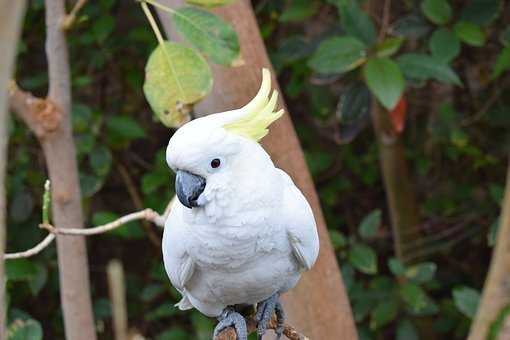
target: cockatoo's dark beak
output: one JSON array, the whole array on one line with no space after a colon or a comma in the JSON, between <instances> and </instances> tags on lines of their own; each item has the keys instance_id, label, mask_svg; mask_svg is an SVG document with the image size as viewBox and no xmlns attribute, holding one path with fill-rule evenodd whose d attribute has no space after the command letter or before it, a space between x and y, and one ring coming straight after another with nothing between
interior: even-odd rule
<instances>
[{"instance_id":1,"label":"cockatoo's dark beak","mask_svg":"<svg viewBox=\"0 0 510 340\"><path fill-rule=\"evenodd\" d=\"M197 201L200 195L205 189L206 181L203 177L199 176L183 170L178 170L176 174L175 190L178 198L181 203L185 206L189 208L198 207Z\"/></svg>"}]
</instances>

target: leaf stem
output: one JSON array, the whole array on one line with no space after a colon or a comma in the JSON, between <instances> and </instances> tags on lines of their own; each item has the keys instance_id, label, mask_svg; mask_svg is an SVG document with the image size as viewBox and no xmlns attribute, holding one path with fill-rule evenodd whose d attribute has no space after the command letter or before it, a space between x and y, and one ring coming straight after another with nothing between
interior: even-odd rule
<instances>
[{"instance_id":1,"label":"leaf stem","mask_svg":"<svg viewBox=\"0 0 510 340\"><path fill-rule=\"evenodd\" d=\"M44 185L43 204L42 209L42 222L45 224L49 224L49 209L51 201L51 196L50 192L51 184L50 180L46 180L45 184Z\"/></svg>"},{"instance_id":2,"label":"leaf stem","mask_svg":"<svg viewBox=\"0 0 510 340\"><path fill-rule=\"evenodd\" d=\"M163 48L164 50L164 40L155 20L147 5L147 2L150 3L150 1L143 0L145 1L141 2L141 6L153 30L159 43Z\"/></svg>"}]
</instances>

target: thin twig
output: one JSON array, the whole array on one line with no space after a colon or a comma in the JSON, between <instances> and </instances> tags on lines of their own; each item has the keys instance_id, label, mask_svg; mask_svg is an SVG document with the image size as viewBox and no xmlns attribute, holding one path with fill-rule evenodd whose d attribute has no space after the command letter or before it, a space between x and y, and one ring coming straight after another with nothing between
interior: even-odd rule
<instances>
[{"instance_id":1,"label":"thin twig","mask_svg":"<svg viewBox=\"0 0 510 340\"><path fill-rule=\"evenodd\" d=\"M50 245L55 238L55 234L50 234L45 237L45 239L32 248L29 249L25 251L13 253L8 253L4 254L4 259L7 260L23 258L27 258L38 254L39 253L49 245Z\"/></svg>"},{"instance_id":2,"label":"thin twig","mask_svg":"<svg viewBox=\"0 0 510 340\"><path fill-rule=\"evenodd\" d=\"M147 209L126 215L112 222L96 227L83 229L79 228L56 228L50 224L41 223L40 227L49 231L50 233L45 239L32 248L25 251L14 253L8 253L4 254L4 259L14 259L31 257L39 253L48 246L50 245L55 238L55 234L69 235L88 236L104 233L110 231L134 220L146 220L151 222L160 227L164 226L164 223L166 218L151 209Z\"/></svg>"},{"instance_id":3,"label":"thin twig","mask_svg":"<svg viewBox=\"0 0 510 340\"><path fill-rule=\"evenodd\" d=\"M381 25L381 29L380 29L378 38L379 42L383 41L384 38L388 29L390 18L391 0L385 0L384 3L383 12L383 16Z\"/></svg>"},{"instance_id":4,"label":"thin twig","mask_svg":"<svg viewBox=\"0 0 510 340\"><path fill-rule=\"evenodd\" d=\"M488 99L484 104L474 115L467 117L461 121L461 126L465 127L470 125L480 120L487 112L498 100L502 94L505 88L509 78L505 78L495 86L494 90Z\"/></svg>"},{"instance_id":5,"label":"thin twig","mask_svg":"<svg viewBox=\"0 0 510 340\"><path fill-rule=\"evenodd\" d=\"M86 236L100 234L110 231L119 227L132 221L139 220L143 219L152 222L156 224L160 223L159 214L151 209L145 209L138 212L131 213L120 218L112 222L99 226L91 228L56 228L49 224L41 224L40 227L47 230L53 234L70 235L79 235Z\"/></svg>"},{"instance_id":6,"label":"thin twig","mask_svg":"<svg viewBox=\"0 0 510 340\"><path fill-rule=\"evenodd\" d=\"M122 163L117 162L117 168L127 188L127 190L133 202L134 207L139 210L143 209L143 203L139 193L130 174L128 170ZM146 220L142 220L142 225L151 243L155 245L157 248L161 248L161 243L160 239Z\"/></svg>"},{"instance_id":7,"label":"thin twig","mask_svg":"<svg viewBox=\"0 0 510 340\"><path fill-rule=\"evenodd\" d=\"M84 6L87 1L88 0L77 0L69 14L66 15L63 19L61 25L62 30L67 30L72 26L76 19L76 17L81 8Z\"/></svg>"}]
</instances>

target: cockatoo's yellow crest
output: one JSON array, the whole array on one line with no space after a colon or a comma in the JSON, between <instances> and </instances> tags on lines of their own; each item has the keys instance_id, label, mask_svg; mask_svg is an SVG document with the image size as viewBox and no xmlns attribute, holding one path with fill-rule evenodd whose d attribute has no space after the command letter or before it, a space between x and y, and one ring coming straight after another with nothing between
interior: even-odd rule
<instances>
[{"instance_id":1,"label":"cockatoo's yellow crest","mask_svg":"<svg viewBox=\"0 0 510 340\"><path fill-rule=\"evenodd\" d=\"M222 127L227 131L250 139L257 142L267 134L269 125L283 115L284 109L274 112L277 102L278 93L275 89L270 98L268 97L271 89L271 76L269 70L265 68L262 71L262 81L261 86L257 94L247 105L240 109L244 114L236 120L226 124Z\"/></svg>"}]
</instances>

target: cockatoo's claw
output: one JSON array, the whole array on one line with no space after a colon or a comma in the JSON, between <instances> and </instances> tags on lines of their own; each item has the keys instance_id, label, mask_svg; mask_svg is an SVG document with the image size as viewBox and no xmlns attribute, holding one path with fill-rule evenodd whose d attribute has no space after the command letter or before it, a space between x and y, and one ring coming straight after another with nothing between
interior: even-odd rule
<instances>
[{"instance_id":1,"label":"cockatoo's claw","mask_svg":"<svg viewBox=\"0 0 510 340\"><path fill-rule=\"evenodd\" d=\"M272 317L274 312L276 313L277 325L275 332L279 340L283 332L284 318L285 318L282 306L279 301L279 296L276 292L274 295L263 301L257 304L257 311L255 317L258 323L257 326L257 336L258 340L261 340L267 328L268 324Z\"/></svg>"},{"instance_id":2,"label":"cockatoo's claw","mask_svg":"<svg viewBox=\"0 0 510 340\"><path fill-rule=\"evenodd\" d=\"M214 338L216 338L220 332L229 327L233 326L236 332L238 340L247 340L247 329L246 322L243 316L234 310L233 308L227 307L218 318L219 321L214 330Z\"/></svg>"},{"instance_id":3,"label":"cockatoo's claw","mask_svg":"<svg viewBox=\"0 0 510 340\"><path fill-rule=\"evenodd\" d=\"M275 311L277 324L275 329L276 337L277 340L280 340L281 337L284 329L285 315L283 308L283 307L279 301L275 304Z\"/></svg>"}]
</instances>

